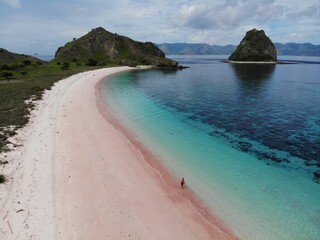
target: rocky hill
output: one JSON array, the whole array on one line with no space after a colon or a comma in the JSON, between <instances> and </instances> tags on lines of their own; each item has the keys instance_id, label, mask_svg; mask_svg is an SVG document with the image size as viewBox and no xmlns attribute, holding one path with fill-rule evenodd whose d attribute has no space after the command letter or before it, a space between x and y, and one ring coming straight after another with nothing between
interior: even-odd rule
<instances>
[{"instance_id":1,"label":"rocky hill","mask_svg":"<svg viewBox=\"0 0 320 240\"><path fill-rule=\"evenodd\" d=\"M159 67L169 67L174 68L178 67L178 63L172 60L165 58L165 54L157 47L153 43L149 42L144 43L135 41L127 37L111 33L100 27L95 29L94 29L87 34L78 39L75 39L61 47L56 51L55 58L56 61L71 61L87 63L93 65L126 65L133 66L141 64L146 65L151 65Z\"/></svg>"},{"instance_id":2,"label":"rocky hill","mask_svg":"<svg viewBox=\"0 0 320 240\"><path fill-rule=\"evenodd\" d=\"M41 60L31 56L23 54L20 54L14 53L2 48L0 48L0 64L6 64L19 63L23 63L24 61L33 62L45 62Z\"/></svg>"},{"instance_id":3,"label":"rocky hill","mask_svg":"<svg viewBox=\"0 0 320 240\"><path fill-rule=\"evenodd\" d=\"M231 55L229 58L230 61L244 61L248 62L251 61L255 62L259 61L264 62L277 62L277 51L274 45L270 39L266 36L264 30L251 29L253 30L248 31L245 36L241 41L237 48Z\"/></svg>"}]
</instances>

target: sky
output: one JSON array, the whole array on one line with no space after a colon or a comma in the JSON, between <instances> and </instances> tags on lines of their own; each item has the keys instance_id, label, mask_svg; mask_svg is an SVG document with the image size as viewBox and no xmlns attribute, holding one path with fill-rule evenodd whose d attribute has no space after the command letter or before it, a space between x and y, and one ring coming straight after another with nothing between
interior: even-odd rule
<instances>
[{"instance_id":1,"label":"sky","mask_svg":"<svg viewBox=\"0 0 320 240\"><path fill-rule=\"evenodd\" d=\"M149 41L156 43L202 43L222 45L232 44L237 46L247 31L253 29L263 29L268 37L274 42L286 43L290 42L320 44L320 0L314 0L0 0L0 47L16 53L47 55L53 55L58 48L73 39L81 37L96 27L102 27L111 32L127 36L135 40L144 42Z\"/></svg>"}]
</instances>

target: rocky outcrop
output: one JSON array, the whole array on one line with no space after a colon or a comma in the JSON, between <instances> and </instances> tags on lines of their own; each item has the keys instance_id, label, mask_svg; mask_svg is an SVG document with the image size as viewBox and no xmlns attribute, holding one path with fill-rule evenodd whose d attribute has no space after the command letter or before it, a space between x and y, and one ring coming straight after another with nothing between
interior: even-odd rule
<instances>
[{"instance_id":1,"label":"rocky outcrop","mask_svg":"<svg viewBox=\"0 0 320 240\"><path fill-rule=\"evenodd\" d=\"M86 63L88 62L95 63L98 65L126 65L133 66L142 64L143 65L150 65L160 67L178 68L178 63L172 60L165 58L165 54L157 47L153 43L149 42L144 43L135 41L127 37L111 33L100 27L99 27L78 39L74 39L72 42L68 42L65 46L61 47L56 51L55 60L60 61L73 61Z\"/></svg>"},{"instance_id":2,"label":"rocky outcrop","mask_svg":"<svg viewBox=\"0 0 320 240\"><path fill-rule=\"evenodd\" d=\"M252 29L246 33L246 36L242 40L236 49L229 58L230 61L253 62L277 62L277 52L275 47L271 40L266 36L263 30Z\"/></svg>"}]
</instances>

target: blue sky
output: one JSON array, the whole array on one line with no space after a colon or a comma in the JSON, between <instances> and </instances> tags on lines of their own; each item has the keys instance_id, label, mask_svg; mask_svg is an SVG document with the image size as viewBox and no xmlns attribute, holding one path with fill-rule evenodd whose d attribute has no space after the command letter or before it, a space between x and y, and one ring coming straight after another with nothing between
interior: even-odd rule
<instances>
[{"instance_id":1,"label":"blue sky","mask_svg":"<svg viewBox=\"0 0 320 240\"><path fill-rule=\"evenodd\" d=\"M76 0L0 0L0 47L19 53L32 54L36 53L53 55L58 48L75 37L77 38L87 33L92 29L100 26L112 32L127 36L138 41L150 41L158 43L169 43L180 42L218 44L219 45L238 44L246 32L252 28L263 29L273 42L279 42L283 43L292 42L320 44L320 0L314 0Z\"/></svg>"}]
</instances>

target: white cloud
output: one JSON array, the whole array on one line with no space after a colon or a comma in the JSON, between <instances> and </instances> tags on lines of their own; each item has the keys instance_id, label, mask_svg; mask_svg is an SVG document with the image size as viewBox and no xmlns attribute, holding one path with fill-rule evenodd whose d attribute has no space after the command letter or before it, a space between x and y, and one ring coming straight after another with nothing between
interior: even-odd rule
<instances>
[{"instance_id":1,"label":"white cloud","mask_svg":"<svg viewBox=\"0 0 320 240\"><path fill-rule=\"evenodd\" d=\"M230 0L217 4L212 4L211 2L201 1L195 1L191 4L182 5L177 15L173 16L172 23L179 27L188 27L196 29L209 29L222 28L226 29L231 27L233 28L254 20L257 23L264 23L270 20L280 18L283 14L284 6L278 4L273 1L259 0L244 0L238 1Z\"/></svg>"},{"instance_id":2,"label":"white cloud","mask_svg":"<svg viewBox=\"0 0 320 240\"><path fill-rule=\"evenodd\" d=\"M54 53L56 49L74 37L78 38L92 29L100 26L109 31L124 35L139 41L150 41L158 43L167 42L187 42L225 45L230 44L238 44L246 32L252 28L263 29L272 41L285 43L290 41L309 42L320 45L320 7L319 0L186 0L119 0L115 1L109 0L54 0L38 1L0 0L1 4L7 4L0 7L0 46L17 52L28 53ZM23 7L18 8L22 1Z\"/></svg>"},{"instance_id":3,"label":"white cloud","mask_svg":"<svg viewBox=\"0 0 320 240\"><path fill-rule=\"evenodd\" d=\"M315 4L304 6L297 8L290 9L287 14L288 18L297 20L304 19L308 18L313 17L317 18L319 21L320 17L320 4L318 3L319 4Z\"/></svg>"},{"instance_id":4,"label":"white cloud","mask_svg":"<svg viewBox=\"0 0 320 240\"><path fill-rule=\"evenodd\" d=\"M286 37L291 41L294 41L301 38L302 37L304 36L302 34L292 33L293 34L288 34L290 35Z\"/></svg>"},{"instance_id":5,"label":"white cloud","mask_svg":"<svg viewBox=\"0 0 320 240\"><path fill-rule=\"evenodd\" d=\"M19 0L0 0L0 2L8 5L14 8L19 8L21 5L21 1Z\"/></svg>"}]
</instances>

